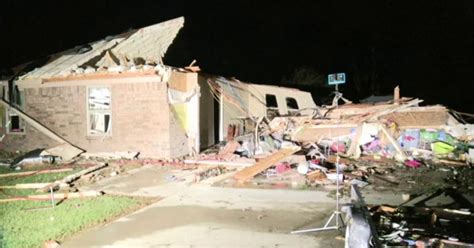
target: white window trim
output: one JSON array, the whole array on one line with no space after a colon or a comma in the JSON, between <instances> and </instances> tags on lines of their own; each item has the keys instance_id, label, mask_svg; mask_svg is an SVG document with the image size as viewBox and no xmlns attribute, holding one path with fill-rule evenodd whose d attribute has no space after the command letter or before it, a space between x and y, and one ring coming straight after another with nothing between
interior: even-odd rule
<instances>
[{"instance_id":1,"label":"white window trim","mask_svg":"<svg viewBox=\"0 0 474 248\"><path fill-rule=\"evenodd\" d=\"M87 86L86 89L86 122L87 120L86 127L86 136L91 137L108 137L112 136L112 130L113 126L112 124L113 120L112 111L113 104L112 103L112 91L111 86L105 85L97 85L93 86ZM110 105L109 110L90 110L89 105L89 90L92 88L108 88L110 93ZM90 115L93 113L108 113L110 116L110 120L109 127L107 132L103 134L99 133L93 133L91 132L90 123Z\"/></svg>"},{"instance_id":2,"label":"white window trim","mask_svg":"<svg viewBox=\"0 0 474 248\"><path fill-rule=\"evenodd\" d=\"M300 110L300 104L298 102L297 98L293 97L292 97L286 96L288 97L285 97L286 108L290 111L291 110L295 111ZM298 108L291 108L288 103L288 99L292 99L295 100L297 107Z\"/></svg>"},{"instance_id":3,"label":"white window trim","mask_svg":"<svg viewBox=\"0 0 474 248\"><path fill-rule=\"evenodd\" d=\"M25 135L26 133L26 124L22 118L17 114L13 112L10 108L5 108L5 125L4 125L7 134L16 135ZM17 132L11 131L11 116L18 116L20 123L23 127L23 131Z\"/></svg>"}]
</instances>

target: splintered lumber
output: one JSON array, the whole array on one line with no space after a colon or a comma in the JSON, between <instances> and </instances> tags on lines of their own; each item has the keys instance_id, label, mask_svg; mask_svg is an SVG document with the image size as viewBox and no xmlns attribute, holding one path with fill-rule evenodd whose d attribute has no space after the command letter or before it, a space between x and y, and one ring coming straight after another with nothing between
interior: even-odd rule
<instances>
[{"instance_id":1,"label":"splintered lumber","mask_svg":"<svg viewBox=\"0 0 474 248\"><path fill-rule=\"evenodd\" d=\"M357 128L357 124L334 124L330 125L303 125L295 130L292 136L292 140L304 143L305 142L318 142L323 139L331 139L342 136L349 136L351 133L353 128Z\"/></svg>"},{"instance_id":2,"label":"splintered lumber","mask_svg":"<svg viewBox=\"0 0 474 248\"><path fill-rule=\"evenodd\" d=\"M329 155L326 160L327 161L333 164L339 163L346 164L351 164L352 162L348 159L341 157L337 158L339 157L335 155Z\"/></svg>"},{"instance_id":3,"label":"splintered lumber","mask_svg":"<svg viewBox=\"0 0 474 248\"><path fill-rule=\"evenodd\" d=\"M362 134L363 129L363 125L361 124L360 123L357 127L355 137L353 138L349 148L346 154L347 156L351 156L355 158L359 158L361 153L360 149L359 145L360 147L359 141Z\"/></svg>"},{"instance_id":4,"label":"splintered lumber","mask_svg":"<svg viewBox=\"0 0 474 248\"><path fill-rule=\"evenodd\" d=\"M369 116L368 121L376 121L379 117L392 113L416 106L420 103L424 101L420 99L415 99L410 101L405 104L401 105L392 105L396 107L391 107L385 110L374 113L372 116Z\"/></svg>"},{"instance_id":5,"label":"splintered lumber","mask_svg":"<svg viewBox=\"0 0 474 248\"><path fill-rule=\"evenodd\" d=\"M246 167L255 164L254 162L238 162L228 161L208 160L184 160L184 163L187 164L209 165L219 165L233 167Z\"/></svg>"},{"instance_id":6,"label":"splintered lumber","mask_svg":"<svg viewBox=\"0 0 474 248\"><path fill-rule=\"evenodd\" d=\"M21 172L2 174L0 174L0 178L7 177L22 176L26 176L40 174L56 173L72 171L74 169L70 168L63 168L61 169L42 170L31 171Z\"/></svg>"},{"instance_id":7,"label":"splintered lumber","mask_svg":"<svg viewBox=\"0 0 474 248\"><path fill-rule=\"evenodd\" d=\"M36 189L45 187L51 184L52 183L28 183L24 184L20 184L12 185L0 186L0 189L9 189L13 188L14 189Z\"/></svg>"},{"instance_id":8,"label":"splintered lumber","mask_svg":"<svg viewBox=\"0 0 474 248\"><path fill-rule=\"evenodd\" d=\"M254 165L246 168L236 173L234 177L237 180L242 181L246 181L252 178L259 173L267 169L272 166L278 162L300 150L300 147L296 147L294 148L285 148L278 151L264 158L259 161Z\"/></svg>"},{"instance_id":9,"label":"splintered lumber","mask_svg":"<svg viewBox=\"0 0 474 248\"><path fill-rule=\"evenodd\" d=\"M218 154L221 159L228 160L232 159L232 158L234 155L235 150L239 148L240 146L240 145L237 141L233 141L233 139L231 142L230 140Z\"/></svg>"},{"instance_id":10,"label":"splintered lumber","mask_svg":"<svg viewBox=\"0 0 474 248\"><path fill-rule=\"evenodd\" d=\"M50 190L50 188L57 189L59 189L61 185L63 185L71 183L71 182L76 180L82 176L95 171L103 168L109 165L105 162L104 164L100 164L81 171L77 173L68 176L61 180L55 181L55 182L44 187L42 189L43 192L46 192Z\"/></svg>"},{"instance_id":11,"label":"splintered lumber","mask_svg":"<svg viewBox=\"0 0 474 248\"><path fill-rule=\"evenodd\" d=\"M396 150L400 157L399 158L399 159L404 160L408 159L405 153L402 149L398 143L392 136L385 127L385 126L381 124L380 127L380 128L389 141Z\"/></svg>"},{"instance_id":12,"label":"splintered lumber","mask_svg":"<svg viewBox=\"0 0 474 248\"><path fill-rule=\"evenodd\" d=\"M64 193L54 193L53 196L55 200L69 199L76 198L95 197L103 195L103 192L99 191L82 191L84 192ZM3 202L23 201L28 200L51 200L53 195L49 194L43 194L41 195L31 195L23 197L19 197L3 199L0 199L0 203Z\"/></svg>"}]
</instances>

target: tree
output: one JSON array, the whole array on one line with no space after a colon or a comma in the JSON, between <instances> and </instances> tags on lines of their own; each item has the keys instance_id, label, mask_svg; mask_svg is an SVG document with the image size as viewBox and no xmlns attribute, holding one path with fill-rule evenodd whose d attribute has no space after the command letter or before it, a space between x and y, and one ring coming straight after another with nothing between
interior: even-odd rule
<instances>
[{"instance_id":1,"label":"tree","mask_svg":"<svg viewBox=\"0 0 474 248\"><path fill-rule=\"evenodd\" d=\"M296 68L294 71L289 77L285 77L281 80L288 85L314 86L325 87L326 85L326 78L324 75L313 68L306 66L302 66L304 67Z\"/></svg>"}]
</instances>

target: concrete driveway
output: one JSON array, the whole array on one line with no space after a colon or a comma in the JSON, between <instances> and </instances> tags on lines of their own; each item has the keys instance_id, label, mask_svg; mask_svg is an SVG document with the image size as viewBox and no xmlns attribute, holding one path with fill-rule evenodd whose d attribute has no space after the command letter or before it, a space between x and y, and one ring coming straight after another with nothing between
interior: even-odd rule
<instances>
[{"instance_id":1,"label":"concrete driveway","mask_svg":"<svg viewBox=\"0 0 474 248\"><path fill-rule=\"evenodd\" d=\"M112 190L116 193L125 193L136 195L165 197L161 201L106 225L87 230L64 242L63 247L253 247L343 247L343 241L336 237L342 235L336 231L303 235L289 234L292 230L322 226L333 210L334 200L326 196L326 192L294 190L251 189L225 188L196 184L188 185L184 182L167 182L160 180L171 172L152 168L143 168L129 175L115 178L93 186L97 189Z\"/></svg>"}]
</instances>

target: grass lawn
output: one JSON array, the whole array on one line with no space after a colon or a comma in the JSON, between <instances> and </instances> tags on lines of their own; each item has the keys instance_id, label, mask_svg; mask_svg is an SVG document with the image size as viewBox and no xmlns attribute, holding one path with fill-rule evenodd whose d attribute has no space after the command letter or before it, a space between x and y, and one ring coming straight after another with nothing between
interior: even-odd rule
<instances>
[{"instance_id":1,"label":"grass lawn","mask_svg":"<svg viewBox=\"0 0 474 248\"><path fill-rule=\"evenodd\" d=\"M14 248L31 247L41 247L46 240L56 240L61 241L67 236L71 235L85 228L109 221L131 211L139 208L144 205L149 204L152 200L120 196L105 195L100 197L79 199L68 199L51 209L51 201L20 201L4 203L0 203L0 247L10 247ZM81 170L81 167L70 172L45 174L14 178L0 178L0 185L12 185L20 183L28 183L51 182L63 178L68 175ZM0 193L0 198L5 198L22 195L37 194L36 190L26 189L4 189ZM3 168L0 173L8 173Z\"/></svg>"},{"instance_id":2,"label":"grass lawn","mask_svg":"<svg viewBox=\"0 0 474 248\"><path fill-rule=\"evenodd\" d=\"M48 183L53 182L57 180L60 180L67 176L79 172L84 168L76 168L72 171L55 173L41 174L28 176L12 177L8 177L0 178L0 186L5 186L18 184L31 183ZM1 189L0 194L0 199L2 199L17 196L23 196L37 194L45 194L43 193L39 193L34 189L23 189L19 190L15 189ZM1 167L0 170L0 174L12 173L19 172L24 172L30 170L35 170L33 169L28 169L19 171L15 171L7 168ZM55 169L59 169L61 167L55 167Z\"/></svg>"}]
</instances>

